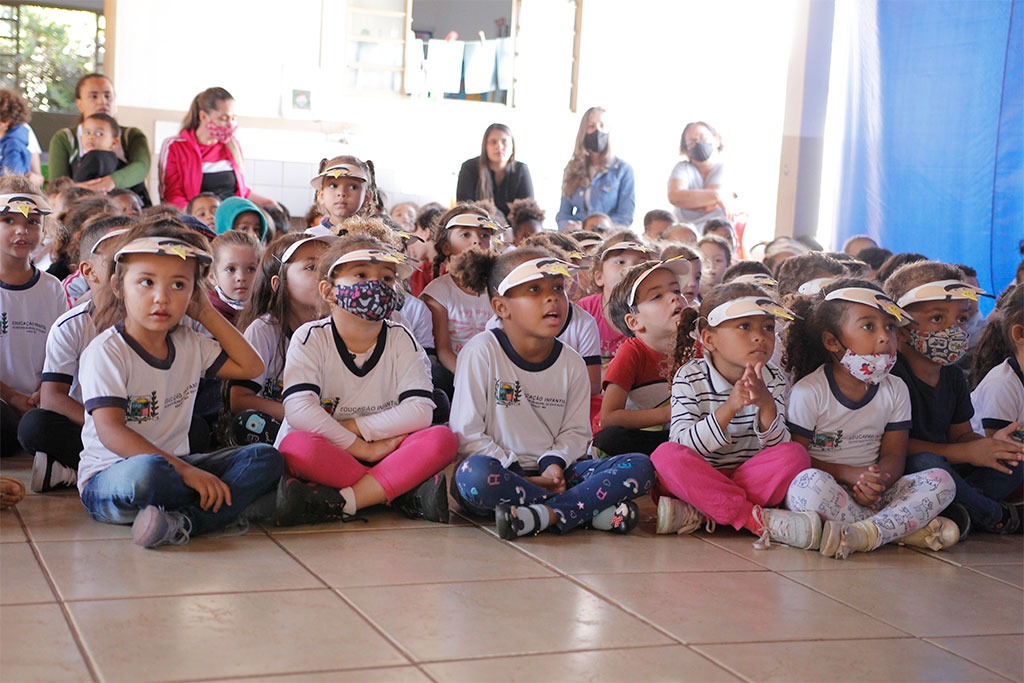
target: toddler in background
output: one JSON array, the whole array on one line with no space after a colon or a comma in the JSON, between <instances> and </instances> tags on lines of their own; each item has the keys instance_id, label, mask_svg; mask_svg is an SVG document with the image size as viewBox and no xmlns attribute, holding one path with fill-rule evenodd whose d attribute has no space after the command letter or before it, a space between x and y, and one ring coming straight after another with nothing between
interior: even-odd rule
<instances>
[{"instance_id":1,"label":"toddler in background","mask_svg":"<svg viewBox=\"0 0 1024 683\"><path fill-rule=\"evenodd\" d=\"M519 246L529 237L543 232L543 222L546 214L532 198L515 199L509 206L508 218L512 228L512 242L515 246Z\"/></svg>"},{"instance_id":2,"label":"toddler in background","mask_svg":"<svg viewBox=\"0 0 1024 683\"><path fill-rule=\"evenodd\" d=\"M689 306L697 307L700 303L703 266L703 257L701 252L694 247L686 244L670 244L661 250L661 258L666 261L677 257L683 257L689 264L689 272L682 280L681 292L687 301Z\"/></svg>"},{"instance_id":3,"label":"toddler in background","mask_svg":"<svg viewBox=\"0 0 1024 683\"><path fill-rule=\"evenodd\" d=\"M754 547L765 548L773 541L804 549L818 549L822 522L814 512L794 512L773 507L782 503L793 479L811 464L805 448L792 442L785 421L787 385L780 371L769 363L775 344L775 318L793 318L793 314L775 303L763 289L753 285L732 283L710 289L698 309L685 309L679 322L671 396L670 441L659 446L651 457L658 474L660 489L672 495L659 496L657 533L690 533L704 524L711 531L716 523L746 529L760 538ZM694 358L698 341L703 351L703 358Z\"/></svg>"},{"instance_id":4,"label":"toddler in background","mask_svg":"<svg viewBox=\"0 0 1024 683\"><path fill-rule=\"evenodd\" d=\"M221 200L218 195L212 192L202 192L190 200L185 209L185 213L198 219L212 230L216 228L215 216L217 211L221 205Z\"/></svg>"},{"instance_id":5,"label":"toddler in background","mask_svg":"<svg viewBox=\"0 0 1024 683\"><path fill-rule=\"evenodd\" d=\"M216 234L220 235L230 230L234 230L251 234L256 240L261 242L267 238L268 232L268 226L266 217L257 205L250 200L240 197L229 197L224 199L216 211L214 218Z\"/></svg>"},{"instance_id":6,"label":"toddler in background","mask_svg":"<svg viewBox=\"0 0 1024 683\"><path fill-rule=\"evenodd\" d=\"M705 234L697 243L697 247L702 252L706 278L702 278L708 288L713 287L722 283L725 272L732 262L732 247L726 240L716 234Z\"/></svg>"},{"instance_id":7,"label":"toddler in background","mask_svg":"<svg viewBox=\"0 0 1024 683\"><path fill-rule=\"evenodd\" d=\"M81 148L78 154L70 160L71 178L78 183L109 176L116 171L127 166L121 146L121 127L111 115L100 112L84 117L81 124ZM144 181L130 188L139 197L142 204L148 203L149 197Z\"/></svg>"},{"instance_id":8,"label":"toddler in background","mask_svg":"<svg viewBox=\"0 0 1024 683\"><path fill-rule=\"evenodd\" d=\"M230 230L217 236L212 242L213 264L211 276L213 289L207 289L207 295L214 307L230 322L235 325L241 311L245 309L252 293L252 286L259 266L261 251L259 243L251 233L234 230Z\"/></svg>"},{"instance_id":9,"label":"toddler in background","mask_svg":"<svg viewBox=\"0 0 1024 683\"><path fill-rule=\"evenodd\" d=\"M0 173L10 175L28 175L31 170L31 154L28 148L29 136L26 124L31 120L31 110L28 104L16 90L0 89Z\"/></svg>"},{"instance_id":10,"label":"toddler in background","mask_svg":"<svg viewBox=\"0 0 1024 683\"><path fill-rule=\"evenodd\" d=\"M377 207L379 200L372 161L363 161L351 155L343 155L328 159L321 159L318 173L309 183L316 191L316 202L324 213L320 226L337 234L345 234L341 226L343 220L356 215L366 216L378 212Z\"/></svg>"},{"instance_id":11,"label":"toddler in background","mask_svg":"<svg viewBox=\"0 0 1024 683\"><path fill-rule=\"evenodd\" d=\"M991 437L998 431L1014 426L1010 437L1019 442L1024 442L1024 341L1024 285L1016 284L1010 286L999 298L995 311L990 315L975 354L972 378L975 384L971 397L975 413L972 423L974 431Z\"/></svg>"}]
</instances>

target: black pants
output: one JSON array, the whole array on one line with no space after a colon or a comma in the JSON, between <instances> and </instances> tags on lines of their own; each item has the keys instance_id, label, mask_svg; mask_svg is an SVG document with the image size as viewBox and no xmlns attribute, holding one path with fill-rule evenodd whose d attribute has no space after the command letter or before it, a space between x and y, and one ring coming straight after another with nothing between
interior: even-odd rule
<instances>
[{"instance_id":1,"label":"black pants","mask_svg":"<svg viewBox=\"0 0 1024 683\"><path fill-rule=\"evenodd\" d=\"M649 456L660 445L669 440L669 434L667 430L652 431L612 426L603 429L594 436L593 445L607 456L612 456L633 453L642 453Z\"/></svg>"}]
</instances>

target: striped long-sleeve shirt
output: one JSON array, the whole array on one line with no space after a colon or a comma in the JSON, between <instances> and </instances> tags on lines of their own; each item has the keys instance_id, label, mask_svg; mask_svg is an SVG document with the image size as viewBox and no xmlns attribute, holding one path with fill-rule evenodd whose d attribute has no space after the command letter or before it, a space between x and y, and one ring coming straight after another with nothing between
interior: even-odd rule
<instances>
[{"instance_id":1,"label":"striped long-sleeve shirt","mask_svg":"<svg viewBox=\"0 0 1024 683\"><path fill-rule=\"evenodd\" d=\"M758 407L749 405L735 415L724 431L713 414L728 398L733 388L732 384L721 375L707 359L694 359L682 366L675 375L672 382L670 439L701 454L716 468L736 467L765 448L790 440L790 435L785 420L788 387L782 372L770 364L763 367L762 376L776 403L777 416L765 432L758 430Z\"/></svg>"}]
</instances>

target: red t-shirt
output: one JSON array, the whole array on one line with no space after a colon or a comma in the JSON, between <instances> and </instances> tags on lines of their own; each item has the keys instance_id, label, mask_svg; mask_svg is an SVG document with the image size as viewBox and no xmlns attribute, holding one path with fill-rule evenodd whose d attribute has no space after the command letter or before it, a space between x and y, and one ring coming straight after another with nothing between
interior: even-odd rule
<instances>
[{"instance_id":1,"label":"red t-shirt","mask_svg":"<svg viewBox=\"0 0 1024 683\"><path fill-rule=\"evenodd\" d=\"M604 314L603 306L602 293L599 292L581 299L575 302L595 318L599 331L601 346L602 367L606 369L620 347L627 338L619 330L609 323Z\"/></svg>"},{"instance_id":2,"label":"red t-shirt","mask_svg":"<svg viewBox=\"0 0 1024 683\"><path fill-rule=\"evenodd\" d=\"M612 383L627 391L627 396L625 408L629 410L647 410L663 405L670 399L671 391L667 376L671 368L671 359L668 355L655 351L640 339L635 337L628 339L620 346L605 375L603 388Z\"/></svg>"}]
</instances>

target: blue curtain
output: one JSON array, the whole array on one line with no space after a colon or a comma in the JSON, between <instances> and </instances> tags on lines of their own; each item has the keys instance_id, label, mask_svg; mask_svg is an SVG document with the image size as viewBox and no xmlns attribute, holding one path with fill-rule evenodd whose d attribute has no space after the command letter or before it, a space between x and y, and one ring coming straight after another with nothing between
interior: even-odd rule
<instances>
[{"instance_id":1,"label":"blue curtain","mask_svg":"<svg viewBox=\"0 0 1024 683\"><path fill-rule=\"evenodd\" d=\"M850 32L846 98L847 104L835 241L839 245L852 234L867 233L893 252L914 251L943 262L964 263L977 269L981 286L996 294L1011 282L1021 257L1019 244L1024 236L1024 5L1016 0L855 0L852 10L856 18L849 27L837 24L834 30Z\"/></svg>"}]
</instances>

